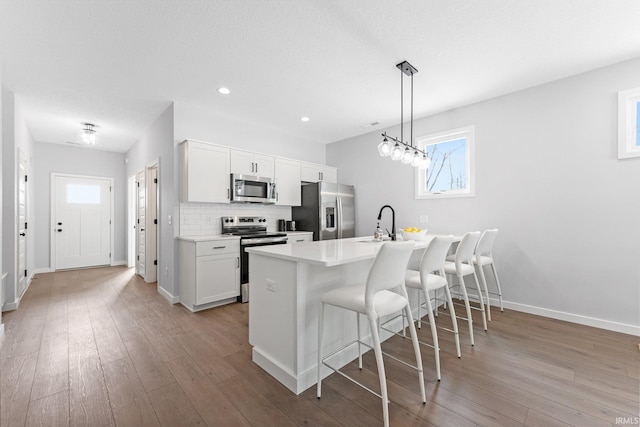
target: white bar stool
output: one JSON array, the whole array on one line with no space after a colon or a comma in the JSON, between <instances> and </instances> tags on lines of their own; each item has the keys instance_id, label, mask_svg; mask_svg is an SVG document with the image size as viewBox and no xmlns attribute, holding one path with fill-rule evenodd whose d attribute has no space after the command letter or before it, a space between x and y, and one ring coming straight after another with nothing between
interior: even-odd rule
<instances>
[{"instance_id":1,"label":"white bar stool","mask_svg":"<svg viewBox=\"0 0 640 427\"><path fill-rule=\"evenodd\" d=\"M440 289L444 289L446 300L449 305L449 309L452 321L453 329L441 328L453 333L455 337L456 348L458 358L461 357L459 338L458 326L452 299L443 268L445 263L446 257L453 240L453 236L437 236L432 239L424 253L420 262L420 271L411 270L407 270L405 277L405 284L407 288L411 288L419 290L418 297L418 328L421 328L421 309L423 305L420 298L423 292L425 296L425 305L427 312L433 340L433 346L420 341L421 344L434 348L437 378L440 382L441 378L438 336L430 294L431 291L436 292ZM431 273L437 271L439 275Z\"/></svg>"},{"instance_id":2,"label":"white bar stool","mask_svg":"<svg viewBox=\"0 0 640 427\"><path fill-rule=\"evenodd\" d=\"M481 310L484 330L487 331L487 325L483 298L478 279L471 261L473 257L476 245L480 237L480 232L469 232L464 235L456 250L456 253L447 257L444 268L445 274L456 275L458 284L450 287L460 287L466 310L467 318L457 316L462 319L467 320L469 329L471 345L474 346L473 325L473 321L471 313L471 309ZM463 277L472 275L474 279L480 307L470 307L469 298Z\"/></svg>"},{"instance_id":3,"label":"white bar stool","mask_svg":"<svg viewBox=\"0 0 640 427\"><path fill-rule=\"evenodd\" d=\"M472 260L473 264L478 267L480 277L485 293L487 301L487 312L488 320L491 321L491 314L490 295L495 295L499 297L500 307L502 313L504 310L501 289L492 254L492 248L498 233L498 229L488 229L483 232L477 244L475 252L475 256ZM487 265L491 266L492 271L497 288L497 293L489 291L484 269Z\"/></svg>"},{"instance_id":4,"label":"white bar stool","mask_svg":"<svg viewBox=\"0 0 640 427\"><path fill-rule=\"evenodd\" d=\"M317 386L317 397L321 398L322 366L324 365L382 399L384 426L388 427L389 421L388 396L385 371L379 333L379 324L380 318L403 310L409 321L409 325L416 361L416 366L411 365L388 354L384 354L418 371L422 402L426 403L424 380L421 356L416 332L404 283L405 273L409 259L414 248L414 242L390 242L382 244L373 262L365 284L338 288L324 294L321 298L319 312ZM361 345L370 346L361 340L359 314L367 315L379 378L381 394L379 394L328 364L326 360L353 344L358 344L359 368L362 370ZM326 304L356 312L358 339L323 357L322 352L324 321L324 309ZM398 289L400 293L393 292L392 289Z\"/></svg>"}]
</instances>

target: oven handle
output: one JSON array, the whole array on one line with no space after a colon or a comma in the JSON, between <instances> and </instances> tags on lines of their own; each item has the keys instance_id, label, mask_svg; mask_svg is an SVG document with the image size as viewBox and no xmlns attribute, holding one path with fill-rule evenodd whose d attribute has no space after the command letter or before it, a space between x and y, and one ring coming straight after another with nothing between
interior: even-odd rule
<instances>
[{"instance_id":1,"label":"oven handle","mask_svg":"<svg viewBox=\"0 0 640 427\"><path fill-rule=\"evenodd\" d=\"M281 237L274 237L262 238L242 239L241 241L241 245L243 246L260 244L279 243L285 243L287 242L287 238L288 237L285 236Z\"/></svg>"}]
</instances>

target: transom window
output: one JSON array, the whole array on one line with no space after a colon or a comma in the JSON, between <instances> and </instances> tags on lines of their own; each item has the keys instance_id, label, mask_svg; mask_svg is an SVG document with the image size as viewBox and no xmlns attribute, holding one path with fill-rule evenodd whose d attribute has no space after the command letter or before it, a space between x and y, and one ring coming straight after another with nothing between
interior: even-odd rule
<instances>
[{"instance_id":1,"label":"transom window","mask_svg":"<svg viewBox=\"0 0 640 427\"><path fill-rule=\"evenodd\" d=\"M419 148L424 150L431 161L427 169L416 169L416 198L457 197L474 196L474 126L464 128L453 130L437 134L417 138L416 143Z\"/></svg>"}]
</instances>

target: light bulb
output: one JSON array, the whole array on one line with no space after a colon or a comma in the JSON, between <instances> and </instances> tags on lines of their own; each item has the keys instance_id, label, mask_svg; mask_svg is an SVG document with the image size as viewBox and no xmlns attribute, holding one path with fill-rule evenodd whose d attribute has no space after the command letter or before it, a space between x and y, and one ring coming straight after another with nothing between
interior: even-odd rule
<instances>
[{"instance_id":1,"label":"light bulb","mask_svg":"<svg viewBox=\"0 0 640 427\"><path fill-rule=\"evenodd\" d=\"M412 152L410 151L408 147L406 147L403 154L401 160L403 164L410 164L412 160L413 156Z\"/></svg>"},{"instance_id":2,"label":"light bulb","mask_svg":"<svg viewBox=\"0 0 640 427\"><path fill-rule=\"evenodd\" d=\"M403 152L401 148L398 143L396 143L392 151L391 156L392 160L400 160L403 156Z\"/></svg>"},{"instance_id":3,"label":"light bulb","mask_svg":"<svg viewBox=\"0 0 640 427\"><path fill-rule=\"evenodd\" d=\"M426 169L429 167L431 160L424 154L421 160L420 168Z\"/></svg>"},{"instance_id":4,"label":"light bulb","mask_svg":"<svg viewBox=\"0 0 640 427\"><path fill-rule=\"evenodd\" d=\"M422 159L422 158L418 152L419 151L414 151L414 152L412 156L411 165L415 167L419 167L421 163Z\"/></svg>"},{"instance_id":5,"label":"light bulb","mask_svg":"<svg viewBox=\"0 0 640 427\"><path fill-rule=\"evenodd\" d=\"M382 142L378 145L378 149L380 156L385 157L390 156L391 154L392 149L391 145L387 139L388 138L384 138L383 142Z\"/></svg>"}]
</instances>

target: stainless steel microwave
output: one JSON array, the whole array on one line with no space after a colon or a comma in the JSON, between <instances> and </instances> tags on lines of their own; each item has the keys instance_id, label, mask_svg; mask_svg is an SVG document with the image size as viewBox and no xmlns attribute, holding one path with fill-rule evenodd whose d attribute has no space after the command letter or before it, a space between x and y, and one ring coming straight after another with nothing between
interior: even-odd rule
<instances>
[{"instance_id":1,"label":"stainless steel microwave","mask_svg":"<svg viewBox=\"0 0 640 427\"><path fill-rule=\"evenodd\" d=\"M274 204L276 201L276 187L275 183L271 178L254 176L241 174L231 174L231 202L236 203L253 203Z\"/></svg>"}]
</instances>

